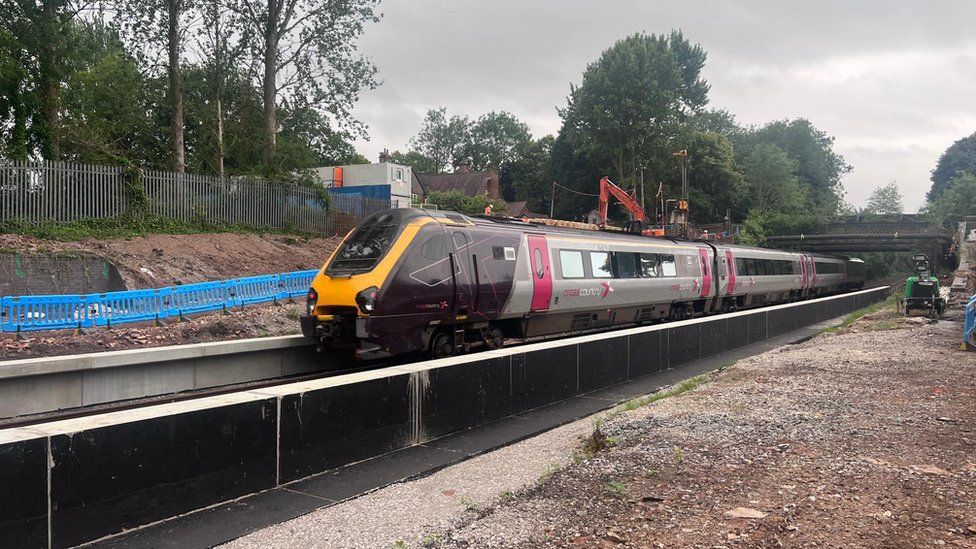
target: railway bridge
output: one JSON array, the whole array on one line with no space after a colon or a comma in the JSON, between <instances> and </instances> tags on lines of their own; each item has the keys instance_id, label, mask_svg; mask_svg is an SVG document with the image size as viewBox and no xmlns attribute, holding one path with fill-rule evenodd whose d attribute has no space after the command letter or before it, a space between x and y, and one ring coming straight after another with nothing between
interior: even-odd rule
<instances>
[{"instance_id":1,"label":"railway bridge","mask_svg":"<svg viewBox=\"0 0 976 549\"><path fill-rule=\"evenodd\" d=\"M902 214L883 218L873 218L865 216L848 216L828 225L822 234L804 234L775 236L767 237L766 242L770 247L793 249L800 249L811 252L835 253L864 252L921 252L933 257L942 257L951 245L953 237L952 231L943 228L937 224L913 214Z\"/></svg>"}]
</instances>

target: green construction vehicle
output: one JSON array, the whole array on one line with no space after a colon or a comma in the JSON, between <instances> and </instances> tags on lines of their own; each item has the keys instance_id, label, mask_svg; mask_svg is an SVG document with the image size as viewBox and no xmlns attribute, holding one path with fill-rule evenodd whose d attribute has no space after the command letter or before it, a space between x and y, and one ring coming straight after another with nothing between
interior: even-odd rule
<instances>
[{"instance_id":1,"label":"green construction vehicle","mask_svg":"<svg viewBox=\"0 0 976 549\"><path fill-rule=\"evenodd\" d=\"M931 274L927 255L914 255L918 274L907 278L905 288L905 311L906 317L914 311L923 311L930 316L934 317L943 315L945 308L945 299L941 296L939 280Z\"/></svg>"}]
</instances>

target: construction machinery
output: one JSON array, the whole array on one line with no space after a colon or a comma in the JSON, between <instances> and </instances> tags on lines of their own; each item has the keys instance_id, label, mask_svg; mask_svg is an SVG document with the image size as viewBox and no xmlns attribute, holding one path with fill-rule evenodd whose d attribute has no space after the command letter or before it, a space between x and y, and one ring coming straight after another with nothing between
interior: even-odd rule
<instances>
[{"instance_id":1,"label":"construction machinery","mask_svg":"<svg viewBox=\"0 0 976 549\"><path fill-rule=\"evenodd\" d=\"M931 274L929 258L921 253L914 256L917 274L907 278L905 289L905 311L906 317L914 311L922 311L932 317L941 316L945 309L945 300L941 294L939 280Z\"/></svg>"},{"instance_id":2,"label":"construction machinery","mask_svg":"<svg viewBox=\"0 0 976 549\"><path fill-rule=\"evenodd\" d=\"M647 216L635 197L611 181L605 176L600 181L599 203L598 208L601 226L606 226L608 221L608 208L610 195L614 196L632 215L634 219L628 222L625 228L628 232L637 233L647 236L664 236L664 229L651 227L648 222Z\"/></svg>"}]
</instances>

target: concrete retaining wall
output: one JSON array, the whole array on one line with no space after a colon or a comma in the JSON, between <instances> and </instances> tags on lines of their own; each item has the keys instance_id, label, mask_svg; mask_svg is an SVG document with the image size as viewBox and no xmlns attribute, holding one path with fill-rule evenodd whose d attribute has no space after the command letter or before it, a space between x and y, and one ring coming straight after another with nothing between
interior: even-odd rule
<instances>
[{"instance_id":1,"label":"concrete retaining wall","mask_svg":"<svg viewBox=\"0 0 976 549\"><path fill-rule=\"evenodd\" d=\"M861 308L886 296L886 288L791 305L568 339L231 394L0 431L0 515L0 546L67 547L272 487L507 416L732 349Z\"/></svg>"},{"instance_id":2,"label":"concrete retaining wall","mask_svg":"<svg viewBox=\"0 0 976 549\"><path fill-rule=\"evenodd\" d=\"M71 254L52 255L42 254L0 253L0 296L40 295L45 294L74 294L97 293L126 290L125 283L116 267L105 259L94 256Z\"/></svg>"}]
</instances>

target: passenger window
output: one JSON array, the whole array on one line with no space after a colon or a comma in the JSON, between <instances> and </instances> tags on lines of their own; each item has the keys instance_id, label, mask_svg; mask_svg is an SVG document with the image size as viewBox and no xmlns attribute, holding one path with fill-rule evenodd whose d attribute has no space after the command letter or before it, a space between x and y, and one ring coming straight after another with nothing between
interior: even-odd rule
<instances>
[{"instance_id":1,"label":"passenger window","mask_svg":"<svg viewBox=\"0 0 976 549\"><path fill-rule=\"evenodd\" d=\"M563 279L584 278L585 274L584 271L582 251L574 251L560 250L559 254L560 258L560 266Z\"/></svg>"},{"instance_id":2,"label":"passenger window","mask_svg":"<svg viewBox=\"0 0 976 549\"><path fill-rule=\"evenodd\" d=\"M425 258L433 260L439 260L445 258L447 254L446 249L446 240L443 234L438 234L429 238L424 244L421 249L421 253Z\"/></svg>"},{"instance_id":3,"label":"passenger window","mask_svg":"<svg viewBox=\"0 0 976 549\"><path fill-rule=\"evenodd\" d=\"M615 276L618 278L637 278L638 274L636 262L635 258L636 254L629 252L613 252L613 256L615 265Z\"/></svg>"},{"instance_id":4,"label":"passenger window","mask_svg":"<svg viewBox=\"0 0 976 549\"><path fill-rule=\"evenodd\" d=\"M545 273L545 269L542 252L540 248L536 248L534 251L534 259L536 276L541 279L543 278Z\"/></svg>"},{"instance_id":5,"label":"passenger window","mask_svg":"<svg viewBox=\"0 0 976 549\"><path fill-rule=\"evenodd\" d=\"M672 255L663 255L663 254L659 256L661 263L661 267L662 273L664 277L676 277L676 272L675 257Z\"/></svg>"},{"instance_id":6,"label":"passenger window","mask_svg":"<svg viewBox=\"0 0 976 549\"><path fill-rule=\"evenodd\" d=\"M641 276L647 278L654 278L662 276L660 266L660 262L657 254L641 253L640 256L640 264Z\"/></svg>"},{"instance_id":7,"label":"passenger window","mask_svg":"<svg viewBox=\"0 0 976 549\"><path fill-rule=\"evenodd\" d=\"M590 252L591 265L594 278L613 278L610 261L610 252Z\"/></svg>"}]
</instances>

